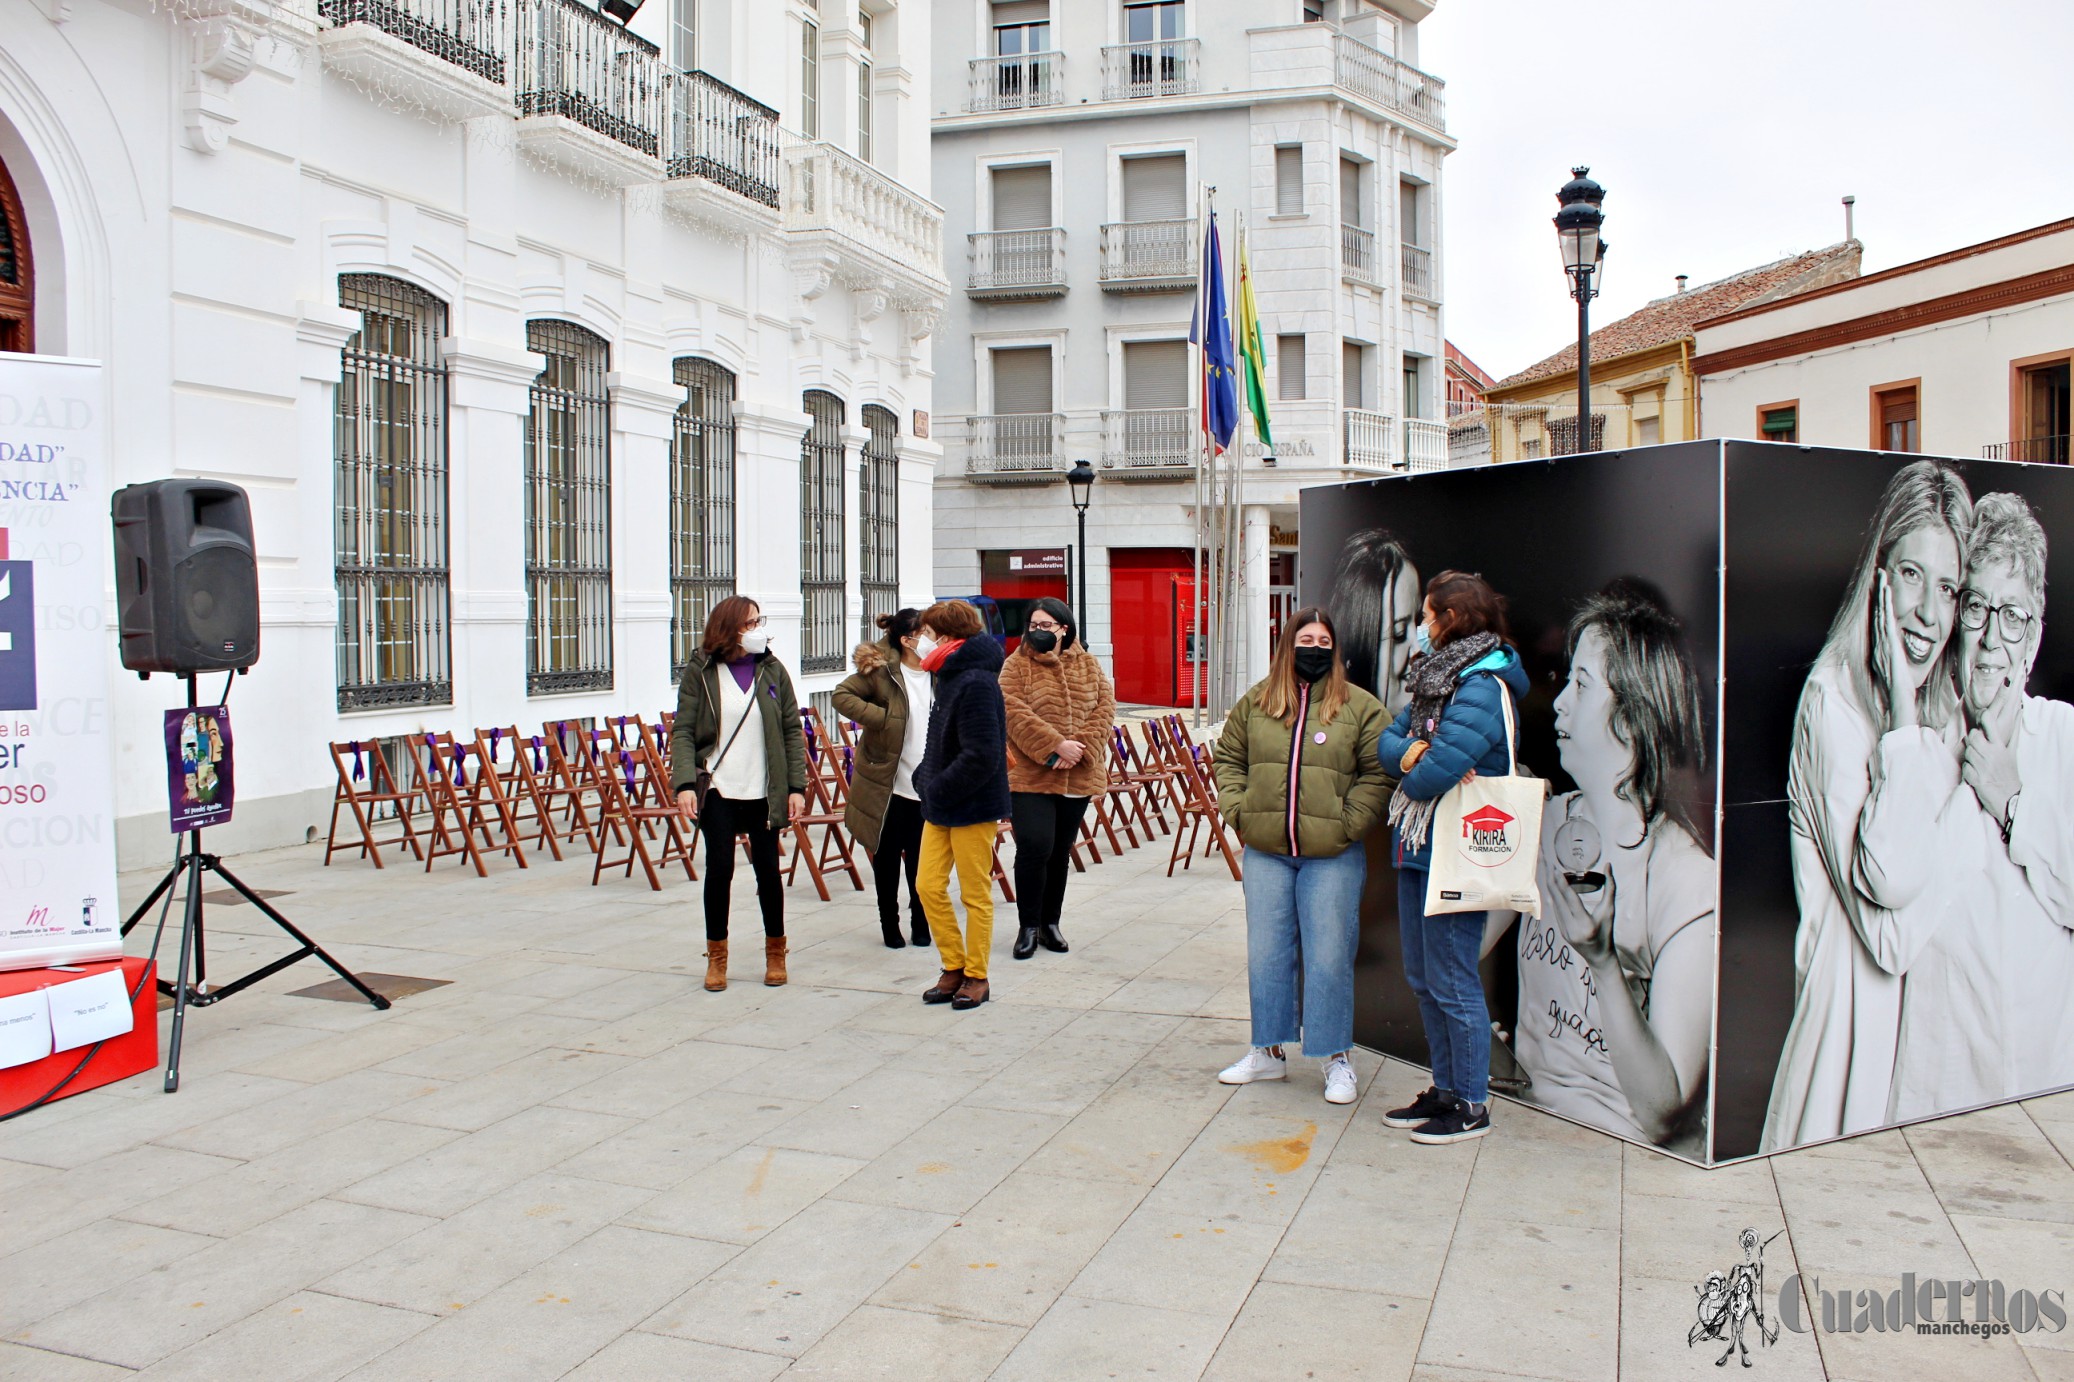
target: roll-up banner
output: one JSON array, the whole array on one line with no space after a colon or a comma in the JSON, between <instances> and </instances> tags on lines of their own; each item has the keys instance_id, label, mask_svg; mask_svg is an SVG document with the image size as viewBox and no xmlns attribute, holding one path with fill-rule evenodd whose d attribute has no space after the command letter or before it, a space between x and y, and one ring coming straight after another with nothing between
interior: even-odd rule
<instances>
[{"instance_id":1,"label":"roll-up banner","mask_svg":"<svg viewBox=\"0 0 2074 1382\"><path fill-rule=\"evenodd\" d=\"M115 868L112 743L109 709L110 641L106 603L111 567L101 367L97 362L0 353L0 970L112 959L121 954Z\"/></svg>"},{"instance_id":2,"label":"roll-up banner","mask_svg":"<svg viewBox=\"0 0 2074 1382\"><path fill-rule=\"evenodd\" d=\"M2074 1085L2074 616L2052 623L2047 593L2074 586L2074 472L2066 468L1730 441L1691 443L1313 488L1302 495L1302 597L1332 609L1351 677L1397 711L1425 580L1446 568L1480 572L1508 599L1512 636L1532 685L1520 702L1521 764L1549 782L1540 860L1541 917L1491 913L1482 925L1493 1090L1632 1141L1702 1163L1770 1153ZM1356 1036L1365 1046L1423 1065L1430 1060L1418 1004L1403 974L1393 853L1387 828L1372 833L1357 967Z\"/></svg>"}]
</instances>

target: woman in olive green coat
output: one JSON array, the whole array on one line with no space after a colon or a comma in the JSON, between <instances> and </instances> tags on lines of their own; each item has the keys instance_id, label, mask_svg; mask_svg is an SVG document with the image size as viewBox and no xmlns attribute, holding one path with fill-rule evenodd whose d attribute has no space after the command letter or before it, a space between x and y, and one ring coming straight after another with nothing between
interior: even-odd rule
<instances>
[{"instance_id":1,"label":"woman in olive green coat","mask_svg":"<svg viewBox=\"0 0 2074 1382\"><path fill-rule=\"evenodd\" d=\"M1286 1077L1285 1044L1301 1040L1304 1055L1324 1060L1325 1099L1338 1105L1353 1102L1358 1086L1351 1064L1354 966L1366 864L1361 839L1384 815L1387 780L1375 747L1389 717L1375 697L1348 682L1330 616L1323 608L1297 610L1287 622L1269 674L1229 712L1215 757L1220 810L1244 841L1244 892L1247 920L1252 1049L1218 1077L1230 1085Z\"/></svg>"},{"instance_id":2,"label":"woman in olive green coat","mask_svg":"<svg viewBox=\"0 0 2074 1382\"><path fill-rule=\"evenodd\" d=\"M933 698L933 679L912 649L920 630L919 611L905 608L876 620L886 636L878 642L860 644L852 654L857 671L838 686L831 697L838 713L861 726L862 738L851 772L844 824L871 857L884 945L891 949L904 947L898 907L899 880L903 870L907 879L913 945L926 945L933 939L915 890L923 821L913 774L922 757Z\"/></svg>"}]
</instances>

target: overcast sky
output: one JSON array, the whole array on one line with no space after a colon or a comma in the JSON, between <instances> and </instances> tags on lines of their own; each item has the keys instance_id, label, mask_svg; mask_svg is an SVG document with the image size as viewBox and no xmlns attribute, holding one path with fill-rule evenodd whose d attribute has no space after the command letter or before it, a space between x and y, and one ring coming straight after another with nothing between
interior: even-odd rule
<instances>
[{"instance_id":1,"label":"overcast sky","mask_svg":"<svg viewBox=\"0 0 2074 1382\"><path fill-rule=\"evenodd\" d=\"M1679 272L1698 284L1843 238L1842 195L1856 194L1856 230L1870 272L2074 214L2074 0L1443 0L1420 28L1421 66L1447 81L1447 129L1461 146L1445 163L1443 198L1447 337L1500 379L1574 340L1575 323L1550 219L1571 165L1584 163L1607 189L1608 291L1593 304L1593 323L1604 324L1674 290Z\"/></svg>"}]
</instances>

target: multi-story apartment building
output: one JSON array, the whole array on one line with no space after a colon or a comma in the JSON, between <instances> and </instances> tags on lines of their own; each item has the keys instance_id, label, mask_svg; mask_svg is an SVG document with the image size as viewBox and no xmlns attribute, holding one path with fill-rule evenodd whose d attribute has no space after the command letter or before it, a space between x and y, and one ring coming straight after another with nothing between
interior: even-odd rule
<instances>
[{"instance_id":1,"label":"multi-story apartment building","mask_svg":"<svg viewBox=\"0 0 2074 1382\"><path fill-rule=\"evenodd\" d=\"M1012 634L1029 597L1066 593L1074 519L1063 477L1079 458L1098 470L1088 517L1089 645L1113 656L1119 694L1129 701L1180 704L1190 683L1186 641L1195 553L1195 367L1187 344L1206 203L1217 209L1229 264L1243 217L1268 355L1276 453L1270 458L1245 434L1243 521L1251 660L1264 667L1275 592L1293 587L1297 492L1303 485L1447 462L1438 238L1441 161L1453 146L1445 132L1442 82L1417 69L1418 29L1431 0L960 0L937 10L933 54L935 188L945 210L952 293L937 363L944 463L936 483L936 582L940 593L985 592L1002 601Z\"/></svg>"},{"instance_id":2,"label":"multi-story apartment building","mask_svg":"<svg viewBox=\"0 0 2074 1382\"><path fill-rule=\"evenodd\" d=\"M625 26L574 0L20 0L0 11L0 346L104 361L113 482L202 473L251 491L261 566L264 657L234 691L241 746L238 814L219 847L299 840L324 826L333 770L324 744L663 709L711 602L732 590L759 598L804 695L832 686L871 613L930 594L931 344L944 301L940 209L929 199L930 5L926 0L652 0ZM169 680L118 679L112 705L124 860L158 859L166 838L158 713L181 693Z\"/></svg>"}]
</instances>

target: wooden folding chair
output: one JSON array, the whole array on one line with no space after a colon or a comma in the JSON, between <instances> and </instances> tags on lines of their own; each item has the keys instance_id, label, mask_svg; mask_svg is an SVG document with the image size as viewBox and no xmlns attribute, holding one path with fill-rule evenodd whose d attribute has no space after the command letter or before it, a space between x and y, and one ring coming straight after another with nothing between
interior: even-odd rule
<instances>
[{"instance_id":1,"label":"wooden folding chair","mask_svg":"<svg viewBox=\"0 0 2074 1382\"><path fill-rule=\"evenodd\" d=\"M536 735L528 742L513 724L475 730L475 742L479 762L490 767L509 806L513 828L536 850L545 845L557 862L564 860L544 786L547 762L542 738ZM508 748L509 762L504 759Z\"/></svg>"},{"instance_id":2,"label":"wooden folding chair","mask_svg":"<svg viewBox=\"0 0 2074 1382\"><path fill-rule=\"evenodd\" d=\"M496 772L479 764L471 777L468 763L473 746L447 733L430 732L408 738L432 819L425 859L427 873L439 858L460 855L473 865L479 876L487 876L486 854L509 853L521 869L527 866L514 823L508 818L508 806L498 789Z\"/></svg>"},{"instance_id":3,"label":"wooden folding chair","mask_svg":"<svg viewBox=\"0 0 2074 1382\"><path fill-rule=\"evenodd\" d=\"M324 863L327 867L336 852L356 849L379 869L385 867L378 849L384 845L406 846L420 859L423 855L412 820L413 809L422 805L422 793L415 784L407 791L398 788L379 742L371 740L329 744L337 777ZM376 837L380 807L392 807L402 832L386 838ZM358 839L339 840L339 814L344 807L357 827ZM350 771L347 765L348 754L353 762Z\"/></svg>"},{"instance_id":4,"label":"wooden folding chair","mask_svg":"<svg viewBox=\"0 0 2074 1382\"><path fill-rule=\"evenodd\" d=\"M697 880L686 829L689 824L667 792L667 782L655 782L653 760L644 743L623 750L614 741L610 731L596 731L601 738L594 763L601 796L600 844L595 858L592 884L596 887L606 867L624 867L624 876L631 877L634 864L639 862L652 891L663 890L659 870L675 863L682 864L688 880ZM627 852L624 858L610 857L604 840L608 829L616 840L623 831ZM660 851L650 851L659 834ZM661 805L639 803L661 801Z\"/></svg>"},{"instance_id":5,"label":"wooden folding chair","mask_svg":"<svg viewBox=\"0 0 2074 1382\"><path fill-rule=\"evenodd\" d=\"M1181 772L1170 738L1157 720L1146 720L1139 726L1145 742L1144 752L1137 760L1147 777L1155 812L1164 824L1166 811L1170 808L1178 810L1186 794L1178 779ZM1176 829L1181 824L1177 815Z\"/></svg>"},{"instance_id":6,"label":"wooden folding chair","mask_svg":"<svg viewBox=\"0 0 2074 1382\"><path fill-rule=\"evenodd\" d=\"M1000 849L1002 839L1014 839L1012 821L1002 820L997 825L997 830L992 846L991 868L993 877L1000 887L1005 900L1012 905L1017 901L1010 873L1001 864Z\"/></svg>"},{"instance_id":7,"label":"wooden folding chair","mask_svg":"<svg viewBox=\"0 0 2074 1382\"><path fill-rule=\"evenodd\" d=\"M1207 825L1211 838L1205 846L1204 857L1208 857L1212 848L1221 850L1235 881L1242 881L1242 866L1232 846L1217 803L1215 788L1208 777L1202 749L1198 748L1182 755L1179 776L1186 798L1181 807L1182 817L1174 832L1175 840L1167 871L1170 878L1177 859L1186 870L1192 861L1195 843L1202 829ZM1189 824L1186 846L1182 842L1180 823Z\"/></svg>"},{"instance_id":8,"label":"wooden folding chair","mask_svg":"<svg viewBox=\"0 0 2074 1382\"><path fill-rule=\"evenodd\" d=\"M1103 797L1116 803L1115 814L1120 817L1133 848L1139 843L1132 823L1134 816L1148 843L1167 827L1163 816L1154 824L1153 778L1139 768L1128 730L1121 724L1112 726L1108 780Z\"/></svg>"},{"instance_id":9,"label":"wooden folding chair","mask_svg":"<svg viewBox=\"0 0 2074 1382\"><path fill-rule=\"evenodd\" d=\"M822 784L827 809L840 812L847 800L849 781L845 766L845 747L837 736L827 733L816 709L810 705L801 707L800 711L806 744L809 774Z\"/></svg>"},{"instance_id":10,"label":"wooden folding chair","mask_svg":"<svg viewBox=\"0 0 2074 1382\"><path fill-rule=\"evenodd\" d=\"M854 855L855 846L846 832L839 788L810 766L806 793L807 811L788 828L793 844L785 875L788 886L792 883L803 861L823 902L832 900L825 880L830 873L848 873L857 891L865 889ZM816 827L824 831L818 848L811 833ZM823 757L832 759L823 740Z\"/></svg>"},{"instance_id":11,"label":"wooden folding chair","mask_svg":"<svg viewBox=\"0 0 2074 1382\"><path fill-rule=\"evenodd\" d=\"M603 845L594 823L602 798L583 725L574 720L545 721L541 737L529 742L529 748L539 746L545 749L546 775L542 782L543 797L551 813L561 819L560 835L573 843L578 833L595 854Z\"/></svg>"}]
</instances>

